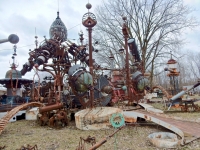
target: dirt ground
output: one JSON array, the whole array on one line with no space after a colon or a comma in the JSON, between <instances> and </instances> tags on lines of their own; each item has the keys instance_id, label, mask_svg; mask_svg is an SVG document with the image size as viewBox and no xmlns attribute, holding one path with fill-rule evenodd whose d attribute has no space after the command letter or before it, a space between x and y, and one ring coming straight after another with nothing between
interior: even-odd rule
<instances>
[{"instance_id":1,"label":"dirt ground","mask_svg":"<svg viewBox=\"0 0 200 150\"><path fill-rule=\"evenodd\" d=\"M61 129L53 129L47 126L39 126L36 121L19 120L15 122L9 123L8 124L0 136L0 149L5 146L4 150L13 150L22 149L22 146L28 147L28 143L32 147L36 145L39 150L75 150L81 144L80 139L81 137L85 139L89 136L94 137L97 143L98 142L112 134L116 129L112 128L108 130L88 131L83 131L76 128L74 121L71 121L69 125ZM153 146L148 140L147 136L152 133L157 132L172 132L168 130L151 122L143 122L140 124L127 124L123 129L118 132L111 138L106 140L108 141L102 145L98 150L107 150L111 149L116 150L162 150ZM199 112L187 112L183 113L177 112L166 112L166 114L188 120L194 121L199 119ZM187 149L196 150L200 150L200 140L198 139L184 146L180 146L175 149L177 150L189 150ZM82 142L82 143L86 150L87 150L93 145L86 143ZM159 108L163 107L162 104L153 104L154 106Z\"/></svg>"}]
</instances>

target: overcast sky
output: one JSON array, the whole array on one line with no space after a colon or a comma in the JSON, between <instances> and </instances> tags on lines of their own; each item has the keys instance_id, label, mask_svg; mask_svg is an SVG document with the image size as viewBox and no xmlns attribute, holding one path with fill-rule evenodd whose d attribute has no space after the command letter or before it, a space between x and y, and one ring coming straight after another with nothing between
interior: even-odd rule
<instances>
[{"instance_id":1,"label":"overcast sky","mask_svg":"<svg viewBox=\"0 0 200 150\"><path fill-rule=\"evenodd\" d=\"M79 39L78 32L82 29L86 35L85 29L82 25L82 17L87 11L86 7L85 7L88 2L88 0L59 0L59 7L58 6L58 0L4 0L0 0L0 39L5 39L11 34L17 34L20 39L17 45L17 55L16 60L19 65L17 69L20 70L22 69L22 65L27 62L29 49L34 49L35 47L34 40L35 42L35 33L38 37L38 41L40 42L44 40L43 36L49 37L49 29L53 21L56 19L57 15L58 7L60 13L60 17L63 22L68 30L68 39ZM0 44L0 79L4 78L6 71L10 69L10 63L13 63L11 58L13 53L13 44L8 42L6 43ZM189 29L185 35L188 44L183 47L183 49L188 50L200 52L200 27L199 27L192 31ZM184 0L185 4L187 4L197 10L193 15L200 20L200 0ZM101 4L101 0L89 0L92 5L91 12L95 13L95 7L100 4ZM26 74L23 78L33 79L34 70ZM34 32L36 28L36 33Z\"/></svg>"}]
</instances>

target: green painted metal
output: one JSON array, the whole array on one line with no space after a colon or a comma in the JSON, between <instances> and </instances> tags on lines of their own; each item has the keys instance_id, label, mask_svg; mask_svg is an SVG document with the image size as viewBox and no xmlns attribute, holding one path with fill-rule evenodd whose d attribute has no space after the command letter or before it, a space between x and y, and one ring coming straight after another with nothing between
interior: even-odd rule
<instances>
[{"instance_id":1,"label":"green painted metal","mask_svg":"<svg viewBox=\"0 0 200 150\"><path fill-rule=\"evenodd\" d=\"M122 114L120 113L115 113L114 115L113 113L110 119L110 122L113 127L116 128L123 126L125 124L125 120Z\"/></svg>"}]
</instances>

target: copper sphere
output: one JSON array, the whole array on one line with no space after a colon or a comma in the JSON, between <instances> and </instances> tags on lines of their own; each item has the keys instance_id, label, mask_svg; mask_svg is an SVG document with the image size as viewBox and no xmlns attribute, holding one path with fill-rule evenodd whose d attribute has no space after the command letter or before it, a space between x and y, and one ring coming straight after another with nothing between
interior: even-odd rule
<instances>
[{"instance_id":1,"label":"copper sphere","mask_svg":"<svg viewBox=\"0 0 200 150\"><path fill-rule=\"evenodd\" d=\"M89 3L87 3L86 6L87 9L91 9L92 7L93 6Z\"/></svg>"}]
</instances>

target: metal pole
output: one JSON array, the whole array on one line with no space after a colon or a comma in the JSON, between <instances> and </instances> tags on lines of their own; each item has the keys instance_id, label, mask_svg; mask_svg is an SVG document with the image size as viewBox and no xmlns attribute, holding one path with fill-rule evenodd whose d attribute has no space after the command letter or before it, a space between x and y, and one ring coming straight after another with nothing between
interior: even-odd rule
<instances>
[{"instance_id":1,"label":"metal pole","mask_svg":"<svg viewBox=\"0 0 200 150\"><path fill-rule=\"evenodd\" d=\"M122 30L124 36L125 44L126 57L125 64L126 78L127 94L128 99L129 103L129 104L133 101L131 93L130 73L129 64L129 60L128 45L128 28L126 24L126 17L123 17L124 22Z\"/></svg>"},{"instance_id":2,"label":"metal pole","mask_svg":"<svg viewBox=\"0 0 200 150\"><path fill-rule=\"evenodd\" d=\"M88 32L89 36L88 34L89 40L89 65L90 73L92 76L93 78L93 65L92 50L92 27L88 27ZM94 104L93 105L94 101L93 103L94 99L94 95L93 84L93 82L91 86L93 88L90 88L90 100L91 108L93 108Z\"/></svg>"}]
</instances>

